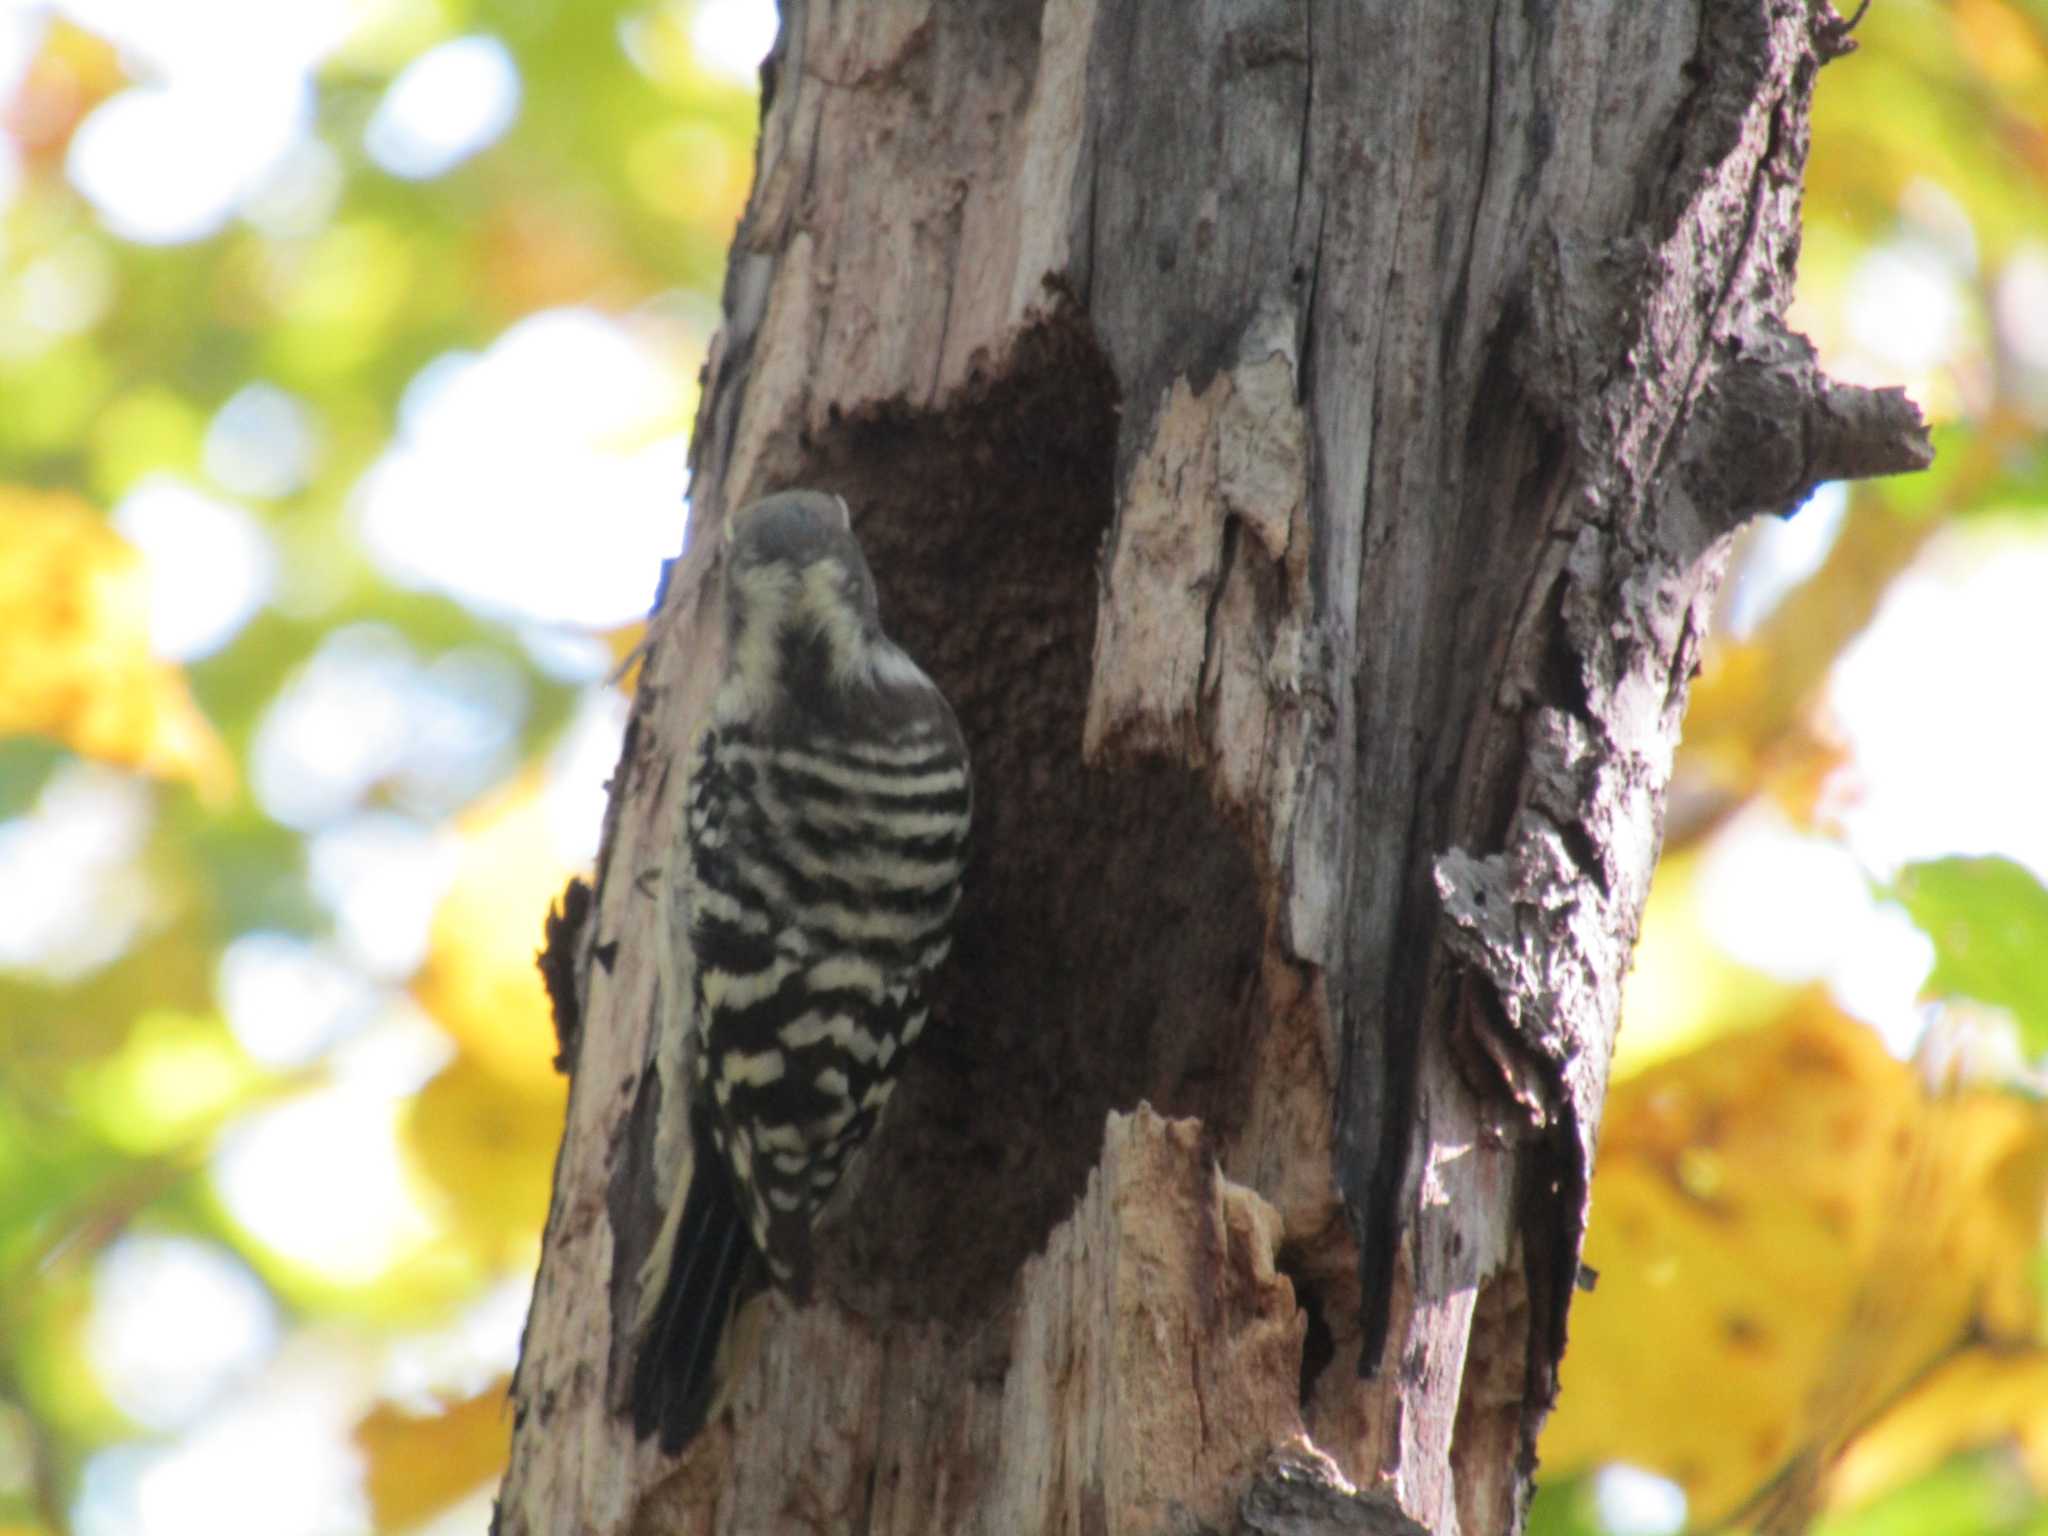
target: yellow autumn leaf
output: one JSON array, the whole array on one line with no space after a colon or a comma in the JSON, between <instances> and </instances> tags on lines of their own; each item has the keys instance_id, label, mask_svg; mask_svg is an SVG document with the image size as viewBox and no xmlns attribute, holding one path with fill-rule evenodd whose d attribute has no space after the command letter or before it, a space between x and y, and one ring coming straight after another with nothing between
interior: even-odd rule
<instances>
[{"instance_id":1,"label":"yellow autumn leaf","mask_svg":"<svg viewBox=\"0 0 2048 1536\"><path fill-rule=\"evenodd\" d=\"M2001 1347L1979 1346L1962 1351L1915 1384L1881 1419L1846 1448L1827 1483L1829 1506L1850 1509L1870 1501L1889 1488L1931 1471L1952 1454L2011 1438L2036 1447L2048 1436L2048 1350L2038 1346ZM2027 1467L2038 1487L2048 1487L2048 1467L2035 1462Z\"/></svg>"},{"instance_id":2,"label":"yellow autumn leaf","mask_svg":"<svg viewBox=\"0 0 2048 1536\"><path fill-rule=\"evenodd\" d=\"M504 1379L482 1394L447 1406L439 1414L415 1415L390 1405L379 1406L357 1424L353 1437L365 1463L365 1482L377 1530L411 1530L501 1473L509 1455L511 1420Z\"/></svg>"},{"instance_id":3,"label":"yellow autumn leaf","mask_svg":"<svg viewBox=\"0 0 2048 1536\"><path fill-rule=\"evenodd\" d=\"M467 1056L460 1056L431 1081L406 1105L403 1134L412 1162L445 1196L441 1217L473 1256L489 1267L527 1266L537 1257L539 1237L545 1220L566 1105L566 1082L558 1078L550 1095L537 1095L512 1087Z\"/></svg>"},{"instance_id":4,"label":"yellow autumn leaf","mask_svg":"<svg viewBox=\"0 0 2048 1536\"><path fill-rule=\"evenodd\" d=\"M1543 1465L1556 1474L1615 1459L1657 1470L1685 1488L1693 1523L1709 1526L1739 1514L1767 1487L1777 1505L1812 1502L1841 1447L1941 1359L1974 1338L2024 1335L2033 1319L2024 1279L2048 1189L2048 1115L2041 1106L1984 1090L1936 1098L1861 1025L1810 993L1775 1023L1660 1063L1615 1088L1604 1123L1586 1257L1600 1284L1575 1304L1559 1406L1541 1442Z\"/></svg>"},{"instance_id":5,"label":"yellow autumn leaf","mask_svg":"<svg viewBox=\"0 0 2048 1536\"><path fill-rule=\"evenodd\" d=\"M417 999L456 1040L462 1051L509 1086L548 1101L560 1097L560 1078L553 1065L557 1047L549 1004L536 965L546 915L576 869L561 855L538 773L530 773L466 814L457 826L463 844L456 875L431 924L428 958L413 988Z\"/></svg>"},{"instance_id":6,"label":"yellow autumn leaf","mask_svg":"<svg viewBox=\"0 0 2048 1536\"><path fill-rule=\"evenodd\" d=\"M2048 43L2044 41L2037 22L2003 0L1954 0L1953 9L1956 39L1964 56L1982 75L2010 89L2039 88L2048 77Z\"/></svg>"},{"instance_id":7,"label":"yellow autumn leaf","mask_svg":"<svg viewBox=\"0 0 2048 1536\"><path fill-rule=\"evenodd\" d=\"M544 1220L555 1154L566 1107L567 1084L553 1064L558 1049L550 1007L535 963L548 911L574 871L558 851L539 774L529 774L464 817L458 827L464 842L458 872L432 923L428 958L414 986L415 996L457 1042L459 1055L408 1106L404 1133L413 1160L447 1197L446 1219L488 1263L527 1262Z\"/></svg>"},{"instance_id":8,"label":"yellow autumn leaf","mask_svg":"<svg viewBox=\"0 0 2048 1536\"><path fill-rule=\"evenodd\" d=\"M198 709L177 670L153 656L148 642L146 577L138 554L77 496L0 486L0 734L51 737L81 754L162 777L186 780L212 800L231 791L235 773L226 749Z\"/></svg>"}]
</instances>

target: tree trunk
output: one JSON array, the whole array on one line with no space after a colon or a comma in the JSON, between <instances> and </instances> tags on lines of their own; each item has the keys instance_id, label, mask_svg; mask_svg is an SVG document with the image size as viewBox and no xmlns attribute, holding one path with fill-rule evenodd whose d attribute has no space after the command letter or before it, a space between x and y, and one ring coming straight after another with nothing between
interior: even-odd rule
<instances>
[{"instance_id":1,"label":"tree trunk","mask_svg":"<svg viewBox=\"0 0 2048 1536\"><path fill-rule=\"evenodd\" d=\"M767 82L756 188L735 244L696 437L692 543L667 584L620 769L592 912L566 956L582 1005L570 1114L523 1361L501 1532L986 1533L1513 1531L1564 1340L1619 991L1657 848L1664 786L1725 538L1746 515L1790 510L1818 480L1922 464L1926 440L1903 397L1831 386L1785 327L1814 74L1846 42L1822 0L1420 5L1373 0L790 0ZM878 576L888 627L955 701L977 767L977 844L955 960L806 1310L779 1301L731 1411L676 1461L635 1440L621 1414L639 1266L658 1219L650 1033L662 1009L663 885L685 750L716 674L717 594L704 579L726 510L794 484L843 493Z\"/></svg>"}]
</instances>

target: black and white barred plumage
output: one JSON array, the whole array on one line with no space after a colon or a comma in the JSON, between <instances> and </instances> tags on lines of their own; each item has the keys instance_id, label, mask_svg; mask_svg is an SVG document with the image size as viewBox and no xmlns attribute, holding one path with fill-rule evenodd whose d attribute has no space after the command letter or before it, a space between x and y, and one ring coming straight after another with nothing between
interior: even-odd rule
<instances>
[{"instance_id":1,"label":"black and white barred plumage","mask_svg":"<svg viewBox=\"0 0 2048 1536\"><path fill-rule=\"evenodd\" d=\"M713 711L692 755L673 886L687 926L692 978L687 1041L679 1041L692 1139L687 1183L642 1281L650 1298L631 1399L637 1431L675 1450L702 1426L723 1384L722 1342L737 1306L769 1281L803 1301L812 1286L812 1226L887 1101L903 1056L926 1025L925 981L945 957L965 859L971 800L968 761L955 717L937 687L880 629L872 577L838 499L800 490L766 498L736 516L725 553L726 663Z\"/></svg>"}]
</instances>

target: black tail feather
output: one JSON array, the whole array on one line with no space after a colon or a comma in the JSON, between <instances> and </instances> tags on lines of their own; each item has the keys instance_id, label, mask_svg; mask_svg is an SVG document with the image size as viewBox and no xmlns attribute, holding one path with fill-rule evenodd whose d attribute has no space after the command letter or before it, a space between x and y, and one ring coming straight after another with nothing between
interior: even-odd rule
<instances>
[{"instance_id":1,"label":"black tail feather","mask_svg":"<svg viewBox=\"0 0 2048 1536\"><path fill-rule=\"evenodd\" d=\"M752 1269L753 1246L722 1161L700 1145L666 1280L645 1339L641 1341L631 1394L635 1432L643 1438L659 1430L662 1450L673 1453L701 1429L717 1396L720 1344L743 1295L743 1284Z\"/></svg>"}]
</instances>

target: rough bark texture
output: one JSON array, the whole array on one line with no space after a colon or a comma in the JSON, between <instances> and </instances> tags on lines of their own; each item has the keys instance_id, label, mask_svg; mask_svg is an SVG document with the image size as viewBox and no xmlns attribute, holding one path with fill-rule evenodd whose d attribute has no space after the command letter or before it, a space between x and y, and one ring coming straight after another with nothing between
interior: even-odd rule
<instances>
[{"instance_id":1,"label":"rough bark texture","mask_svg":"<svg viewBox=\"0 0 2048 1536\"><path fill-rule=\"evenodd\" d=\"M1619 991L1656 850L1663 789L1725 535L1749 514L1789 510L1818 479L1923 463L1918 419L1900 398L1831 386L1780 322L1793 270L1809 90L1841 38L1821 0L1662 0L1425 6L1378 0L791 0L769 74L757 184L736 244L695 447L694 539L664 595L576 967L584 997L569 1124L524 1359L502 1532L1197 1532L1509 1531L1517 1524L1563 1338ZM683 752L709 690L718 631L710 569L727 509L797 483L845 494L881 582L886 620L959 707L978 771L978 846L955 964L807 1311L777 1307L731 1415L675 1463L636 1443L618 1416L637 1268L655 1225L659 910Z\"/></svg>"}]
</instances>

